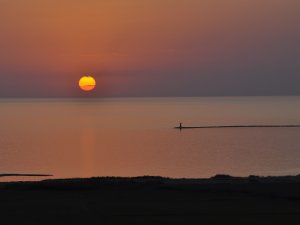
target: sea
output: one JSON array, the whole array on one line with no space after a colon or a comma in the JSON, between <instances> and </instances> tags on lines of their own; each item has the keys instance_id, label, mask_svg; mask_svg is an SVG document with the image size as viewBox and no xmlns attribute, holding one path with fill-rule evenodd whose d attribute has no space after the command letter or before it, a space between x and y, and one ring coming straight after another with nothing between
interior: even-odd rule
<instances>
[{"instance_id":1,"label":"sea","mask_svg":"<svg viewBox=\"0 0 300 225\"><path fill-rule=\"evenodd\" d=\"M266 127L179 129L173 129L181 122L183 126L221 126L244 125L300 125L300 96L295 96L273 97L183 97L161 98L96 98L18 99L12 98L0 99L0 174L11 173L18 173L51 174L55 178L67 178L113 176L131 177L136 176L159 176L177 178L205 178L220 174L226 174L234 176L247 176L252 175L267 176L295 175L300 174L300 128L294 127ZM0 177L0 181L19 180L40 180L46 178L36 177Z\"/></svg>"}]
</instances>

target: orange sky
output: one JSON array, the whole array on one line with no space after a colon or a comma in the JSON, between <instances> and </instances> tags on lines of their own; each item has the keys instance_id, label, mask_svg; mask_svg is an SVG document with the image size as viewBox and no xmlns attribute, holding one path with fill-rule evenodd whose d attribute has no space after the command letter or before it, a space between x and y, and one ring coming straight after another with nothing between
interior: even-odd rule
<instances>
[{"instance_id":1,"label":"orange sky","mask_svg":"<svg viewBox=\"0 0 300 225\"><path fill-rule=\"evenodd\" d=\"M300 1L292 0L137 0L62 0L58 1L48 0L0 0L0 78L7 82L1 82L0 96L81 96L77 83L80 76L86 74L94 74L98 81L98 87L94 94L98 96L156 96L189 95L292 94L299 89L294 83L300 81L296 76L299 72L299 42ZM282 93L278 91L283 80L287 83ZM238 87L231 85L235 82Z\"/></svg>"}]
</instances>

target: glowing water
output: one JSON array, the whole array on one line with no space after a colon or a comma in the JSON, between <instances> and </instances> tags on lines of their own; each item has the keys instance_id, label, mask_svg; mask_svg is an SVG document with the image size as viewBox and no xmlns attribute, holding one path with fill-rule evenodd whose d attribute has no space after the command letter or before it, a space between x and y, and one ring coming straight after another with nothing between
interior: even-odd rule
<instances>
[{"instance_id":1,"label":"glowing water","mask_svg":"<svg viewBox=\"0 0 300 225\"><path fill-rule=\"evenodd\" d=\"M262 175L300 174L300 128L238 128L187 130L180 131L172 128L180 121L187 125L273 124L300 124L300 97L232 97L214 98L141 98L77 99L0 99L0 173L10 172L17 173L49 173L59 177L121 176L155 175L175 177L207 177L221 173L246 176L251 174Z\"/></svg>"}]
</instances>

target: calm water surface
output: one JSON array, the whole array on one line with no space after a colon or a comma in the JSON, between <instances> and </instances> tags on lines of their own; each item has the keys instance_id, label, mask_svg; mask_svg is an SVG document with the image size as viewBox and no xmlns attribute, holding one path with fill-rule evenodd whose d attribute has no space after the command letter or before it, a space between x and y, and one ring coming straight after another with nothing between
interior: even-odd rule
<instances>
[{"instance_id":1,"label":"calm water surface","mask_svg":"<svg viewBox=\"0 0 300 225\"><path fill-rule=\"evenodd\" d=\"M156 175L172 177L207 177L222 173L238 176L244 176L252 174L261 175L283 175L300 173L300 128L240 128L177 130L172 128L182 121L185 125L198 126L204 125L275 124L300 124L300 97L225 97L219 98L210 97L206 98L129 98L83 99L0 99L0 173L50 173L59 178L68 177ZM0 181L10 180L13 178L0 178Z\"/></svg>"}]
</instances>

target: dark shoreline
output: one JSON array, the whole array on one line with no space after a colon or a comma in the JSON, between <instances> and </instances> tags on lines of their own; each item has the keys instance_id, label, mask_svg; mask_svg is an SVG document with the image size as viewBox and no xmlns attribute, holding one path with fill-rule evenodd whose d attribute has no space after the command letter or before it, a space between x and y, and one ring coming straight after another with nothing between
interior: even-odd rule
<instances>
[{"instance_id":1,"label":"dark shoreline","mask_svg":"<svg viewBox=\"0 0 300 225\"><path fill-rule=\"evenodd\" d=\"M58 179L29 182L0 182L0 202L1 224L32 224L55 225L64 224L147 224L151 225L170 224L252 224L297 224L300 220L300 176L264 177L250 176L245 178L241 177L233 177L226 175L218 175L208 179L174 179L150 176L129 178L119 177L108 177L68 179Z\"/></svg>"},{"instance_id":2,"label":"dark shoreline","mask_svg":"<svg viewBox=\"0 0 300 225\"><path fill-rule=\"evenodd\" d=\"M46 187L44 188L58 187L62 187L69 188L75 187L87 189L95 189L100 188L104 185L112 185L110 186L119 185L124 185L133 186L137 184L142 186L146 186L149 184L156 184L172 186L181 185L191 185L195 186L209 184L213 185L224 184L251 184L255 183L268 184L275 184L280 183L284 184L293 183L300 183L300 175L290 176L259 176L251 175L247 177L238 177L227 175L219 174L215 176L208 178L173 178L157 176L149 176L127 177L102 177L80 178L69 178L51 179L47 179L39 181L7 181L1 182L1 177L19 176L38 177L49 177L54 175L42 174L0 174L0 189L13 187L22 189L23 188Z\"/></svg>"}]
</instances>

